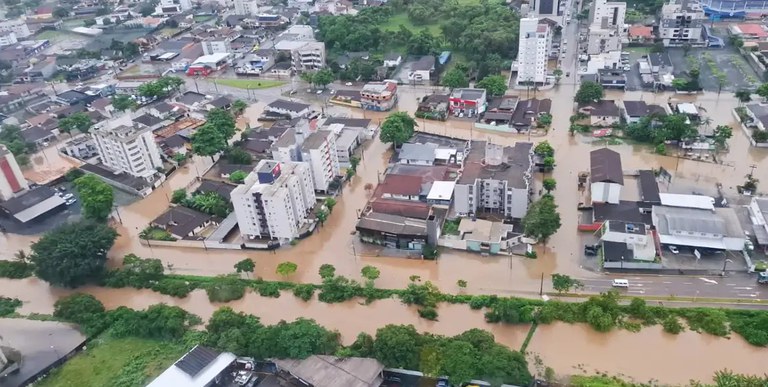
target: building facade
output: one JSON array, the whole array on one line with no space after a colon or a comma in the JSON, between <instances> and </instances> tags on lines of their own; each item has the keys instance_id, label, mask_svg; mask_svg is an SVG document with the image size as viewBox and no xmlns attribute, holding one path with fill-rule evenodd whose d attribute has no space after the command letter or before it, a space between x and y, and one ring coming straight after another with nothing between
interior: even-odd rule
<instances>
[{"instance_id":1,"label":"building facade","mask_svg":"<svg viewBox=\"0 0 768 387\"><path fill-rule=\"evenodd\" d=\"M330 184L336 176L340 176L340 167L337 150L335 134L329 130L319 130L306 137L302 145L302 161L307 163L310 167L314 183L314 190L322 192L327 192Z\"/></svg>"},{"instance_id":2,"label":"building facade","mask_svg":"<svg viewBox=\"0 0 768 387\"><path fill-rule=\"evenodd\" d=\"M703 33L704 24L707 19L703 8L698 2L687 0L672 0L662 6L659 27L659 36L665 46L681 46L684 44L701 45L706 43Z\"/></svg>"},{"instance_id":3,"label":"building facade","mask_svg":"<svg viewBox=\"0 0 768 387\"><path fill-rule=\"evenodd\" d=\"M258 2L255 0L234 0L234 7L235 15L239 15L252 16L258 15L259 11Z\"/></svg>"},{"instance_id":4,"label":"building facade","mask_svg":"<svg viewBox=\"0 0 768 387\"><path fill-rule=\"evenodd\" d=\"M601 0L596 0L595 4L590 10L590 23L587 46L587 54L592 55L621 50L623 38L626 34L625 18L626 10L626 3Z\"/></svg>"},{"instance_id":5,"label":"building facade","mask_svg":"<svg viewBox=\"0 0 768 387\"><path fill-rule=\"evenodd\" d=\"M283 40L274 45L276 50L290 53L293 70L298 71L314 71L325 67L326 58L325 43L321 42L306 40L297 41L293 40Z\"/></svg>"},{"instance_id":6,"label":"building facade","mask_svg":"<svg viewBox=\"0 0 768 387\"><path fill-rule=\"evenodd\" d=\"M133 176L151 180L156 173L158 168L162 168L161 153L154 139L154 135L149 127L139 128L131 121L129 114L118 119L106 122L104 127L92 131L92 135L104 165L117 173L126 173Z\"/></svg>"},{"instance_id":7,"label":"building facade","mask_svg":"<svg viewBox=\"0 0 768 387\"><path fill-rule=\"evenodd\" d=\"M0 144L0 200L8 200L25 191L29 188L28 184L22 173L14 156L4 145Z\"/></svg>"},{"instance_id":8,"label":"building facade","mask_svg":"<svg viewBox=\"0 0 768 387\"><path fill-rule=\"evenodd\" d=\"M387 111L392 109L397 103L397 84L393 82L370 82L364 86L360 93L361 99L361 105L363 109L378 111Z\"/></svg>"},{"instance_id":9,"label":"building facade","mask_svg":"<svg viewBox=\"0 0 768 387\"><path fill-rule=\"evenodd\" d=\"M207 40L201 42L202 47L204 55L223 54L229 54L231 51L231 46L229 41L225 40Z\"/></svg>"},{"instance_id":10,"label":"building facade","mask_svg":"<svg viewBox=\"0 0 768 387\"><path fill-rule=\"evenodd\" d=\"M539 24L539 19L535 18L524 18L520 20L520 25L518 59L518 69L517 84L521 85L533 83L545 84L547 77L547 64L549 48L551 45L551 36L549 28L546 24Z\"/></svg>"},{"instance_id":11,"label":"building facade","mask_svg":"<svg viewBox=\"0 0 768 387\"><path fill-rule=\"evenodd\" d=\"M15 33L17 39L22 39L31 36L32 34L27 25L25 21L21 19L10 19L0 21L0 32L11 32Z\"/></svg>"},{"instance_id":12,"label":"building facade","mask_svg":"<svg viewBox=\"0 0 768 387\"><path fill-rule=\"evenodd\" d=\"M310 223L309 217L315 204L314 184L309 166L303 163L291 162L282 163L271 160L261 160L244 181L230 193L241 234L248 239L291 240L299 237L302 227Z\"/></svg>"},{"instance_id":13,"label":"building facade","mask_svg":"<svg viewBox=\"0 0 768 387\"><path fill-rule=\"evenodd\" d=\"M155 14L159 15L174 14L180 13L192 9L192 4L191 0L160 0L159 4L156 7Z\"/></svg>"}]
</instances>

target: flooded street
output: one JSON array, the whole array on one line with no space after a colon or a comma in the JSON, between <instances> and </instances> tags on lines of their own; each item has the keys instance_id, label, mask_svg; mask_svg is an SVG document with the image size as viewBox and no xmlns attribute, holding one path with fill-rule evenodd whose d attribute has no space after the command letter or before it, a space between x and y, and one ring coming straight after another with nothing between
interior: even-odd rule
<instances>
[{"instance_id":1,"label":"flooded street","mask_svg":"<svg viewBox=\"0 0 768 387\"><path fill-rule=\"evenodd\" d=\"M690 378L708 380L716 370L728 368L736 372L758 374L762 373L768 349L752 347L736 334L727 339L691 332L675 335L665 334L659 326L643 328L642 332L615 331L602 334L585 325L555 324L539 326L528 348L531 353L540 356L546 365L554 368L559 375L601 372L624 375L639 381L654 379L664 382L685 384ZM497 341L513 349L519 349L528 331L529 325L516 325L486 324L481 311L470 310L466 305L439 304L439 321L432 322L419 318L415 309L404 305L395 299L379 300L368 306L354 301L337 304L328 304L315 301L305 302L286 292L279 298L264 298L250 291L243 299L226 304L236 310L256 315L266 324L274 324L282 320L290 321L300 317L311 318L327 328L340 331L343 344L350 345L360 331L375 334L376 329L388 324L413 324L417 330L451 336L476 327L494 333ZM206 319L222 304L211 304L203 290L194 291L185 299L179 299L145 290L84 287L80 290L94 295L109 309L125 306L141 309L160 302L179 306ZM50 288L44 282L34 279L20 280L0 280L5 296L17 297L25 302L20 313L51 313L56 299L71 292ZM695 362L689 361L692 354L697 354Z\"/></svg>"},{"instance_id":2,"label":"flooded street","mask_svg":"<svg viewBox=\"0 0 768 387\"><path fill-rule=\"evenodd\" d=\"M578 219L577 173L589 170L589 152L607 142L567 133L573 108L574 85L561 85L558 89L536 93L538 98L553 98L553 131L530 139L533 143L547 140L555 147L557 166L552 174L559 184L554 194L562 217L562 227L539 252L538 260L515 257L488 257L445 249L437 262L378 256L368 247L355 242L356 213L364 207L371 194L363 186L377 183L379 174L384 174L392 148L376 139L364 145L364 157L353 180L347 184L325 226L296 245L273 251L221 250L141 246L137 234L167 208L174 189L193 187L212 164L210 157L195 157L148 197L119 209L122 222L117 228L120 235L109 255L114 267L126 253L157 258L172 266L174 274L215 275L234 272L233 265L247 256L256 262L255 277L278 279L275 269L280 262L291 261L299 265L291 281L319 283L318 269L323 263L333 264L338 274L359 280L361 267L374 264L382 273L375 285L384 288L403 288L412 274L433 282L445 292L457 293L457 279L468 281L467 294L538 295L540 278L557 272L587 279L600 275L580 268L580 241L576 227ZM656 327L633 333L624 331L602 334L580 325L555 324L540 327L529 348L559 373L581 372L574 367L584 363L584 369L623 373L643 382L653 377L666 382L686 383L689 377L708 379L714 370L728 367L737 372L763 373L767 350L751 347L736 335L729 340L691 333L671 337ZM250 293L243 299L229 304L235 309L257 315L267 324L303 317L313 318L326 327L341 331L345 343L350 343L359 331L371 332L388 323L416 325L417 329L451 336L473 327L491 330L500 342L518 350L528 328L485 324L482 314L463 305L440 305L440 322L431 322L418 318L416 311L393 300L379 301L369 306L351 302L332 305L316 302L305 303L288 294L275 300ZM719 165L653 154L648 146L626 144L608 145L622 155L623 170L665 168L675 176L670 186L661 185L661 191L715 194L715 182L722 182L725 195L733 195L752 164L757 166L755 177L768 182L768 149L752 148L730 111L738 104L732 94L687 96L633 92L607 94L607 99L642 99L649 103L662 104L672 101L695 101L714 121L712 125L728 124L734 128L729 152L720 156L723 162ZM220 305L212 305L203 291L196 291L182 301L145 290L84 288L104 302L109 309L122 305L139 308L160 302L177 305L206 318ZM51 289L36 278L20 281L0 280L1 295L23 299L22 313L51 313L54 301L68 291ZM455 120L440 122L418 120L419 130L449 136L508 144L529 140L527 136L472 129L472 122ZM0 259L12 259L16 250L29 248L35 237L0 233ZM418 98L430 93L427 89L404 86L400 92L400 109L413 113ZM381 122L387 115L331 106L329 112ZM32 158L36 170L55 157L57 166L68 161L59 159L53 147ZM252 128L263 107L272 100L256 103L245 112ZM696 354L696 363L687 361L692 353Z\"/></svg>"}]
</instances>

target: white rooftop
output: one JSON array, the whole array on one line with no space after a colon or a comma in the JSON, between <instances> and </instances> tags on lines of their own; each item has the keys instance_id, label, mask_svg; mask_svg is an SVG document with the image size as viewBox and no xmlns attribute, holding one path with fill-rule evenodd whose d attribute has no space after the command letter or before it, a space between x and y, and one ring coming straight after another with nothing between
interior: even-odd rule
<instances>
[{"instance_id":1,"label":"white rooftop","mask_svg":"<svg viewBox=\"0 0 768 387\"><path fill-rule=\"evenodd\" d=\"M193 377L175 365L172 365L150 383L146 387L177 387L181 386L188 387L204 387L209 386L214 379L225 369L236 360L236 355L226 352L220 354Z\"/></svg>"},{"instance_id":2,"label":"white rooftop","mask_svg":"<svg viewBox=\"0 0 768 387\"><path fill-rule=\"evenodd\" d=\"M665 206L702 209L714 211L715 198L709 196L699 195L673 194L669 193L660 193L661 204Z\"/></svg>"},{"instance_id":3,"label":"white rooftop","mask_svg":"<svg viewBox=\"0 0 768 387\"><path fill-rule=\"evenodd\" d=\"M456 183L453 181L435 181L432 186L427 196L427 200L451 200L453 193Z\"/></svg>"},{"instance_id":4,"label":"white rooftop","mask_svg":"<svg viewBox=\"0 0 768 387\"><path fill-rule=\"evenodd\" d=\"M677 107L678 111L683 114L695 115L699 114L698 110L694 104L692 103L681 103L677 105Z\"/></svg>"},{"instance_id":5,"label":"white rooftop","mask_svg":"<svg viewBox=\"0 0 768 387\"><path fill-rule=\"evenodd\" d=\"M214 53L216 54L204 55L199 57L192 63L195 64L199 64L216 63L227 58L230 55L227 53Z\"/></svg>"}]
</instances>

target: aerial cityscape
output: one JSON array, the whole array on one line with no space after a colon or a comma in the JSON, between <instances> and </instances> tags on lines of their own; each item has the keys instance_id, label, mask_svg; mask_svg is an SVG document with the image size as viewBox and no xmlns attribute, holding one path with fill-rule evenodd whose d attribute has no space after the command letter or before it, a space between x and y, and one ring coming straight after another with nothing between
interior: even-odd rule
<instances>
[{"instance_id":1,"label":"aerial cityscape","mask_svg":"<svg viewBox=\"0 0 768 387\"><path fill-rule=\"evenodd\" d=\"M751 0L200 0L2 0L0 24L0 387L85 387L510 387L515 386L638 387L643 386L768 387L768 107L768 2Z\"/></svg>"}]
</instances>

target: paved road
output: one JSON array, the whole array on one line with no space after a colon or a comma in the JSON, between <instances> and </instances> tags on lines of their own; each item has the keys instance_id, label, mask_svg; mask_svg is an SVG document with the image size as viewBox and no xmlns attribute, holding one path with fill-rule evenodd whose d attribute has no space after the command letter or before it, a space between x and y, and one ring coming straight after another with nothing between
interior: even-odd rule
<instances>
[{"instance_id":1,"label":"paved road","mask_svg":"<svg viewBox=\"0 0 768 387\"><path fill-rule=\"evenodd\" d=\"M628 279L630 285L628 289L615 288L628 295L649 296L668 296L673 295L681 297L724 298L739 299L762 300L768 299L768 286L758 285L754 274L738 273L730 273L725 277L671 276L647 275L641 276L629 274L621 275L607 275L603 278L597 279L586 279L580 280L584 283L586 292L603 292L613 288L611 285L614 278Z\"/></svg>"}]
</instances>

